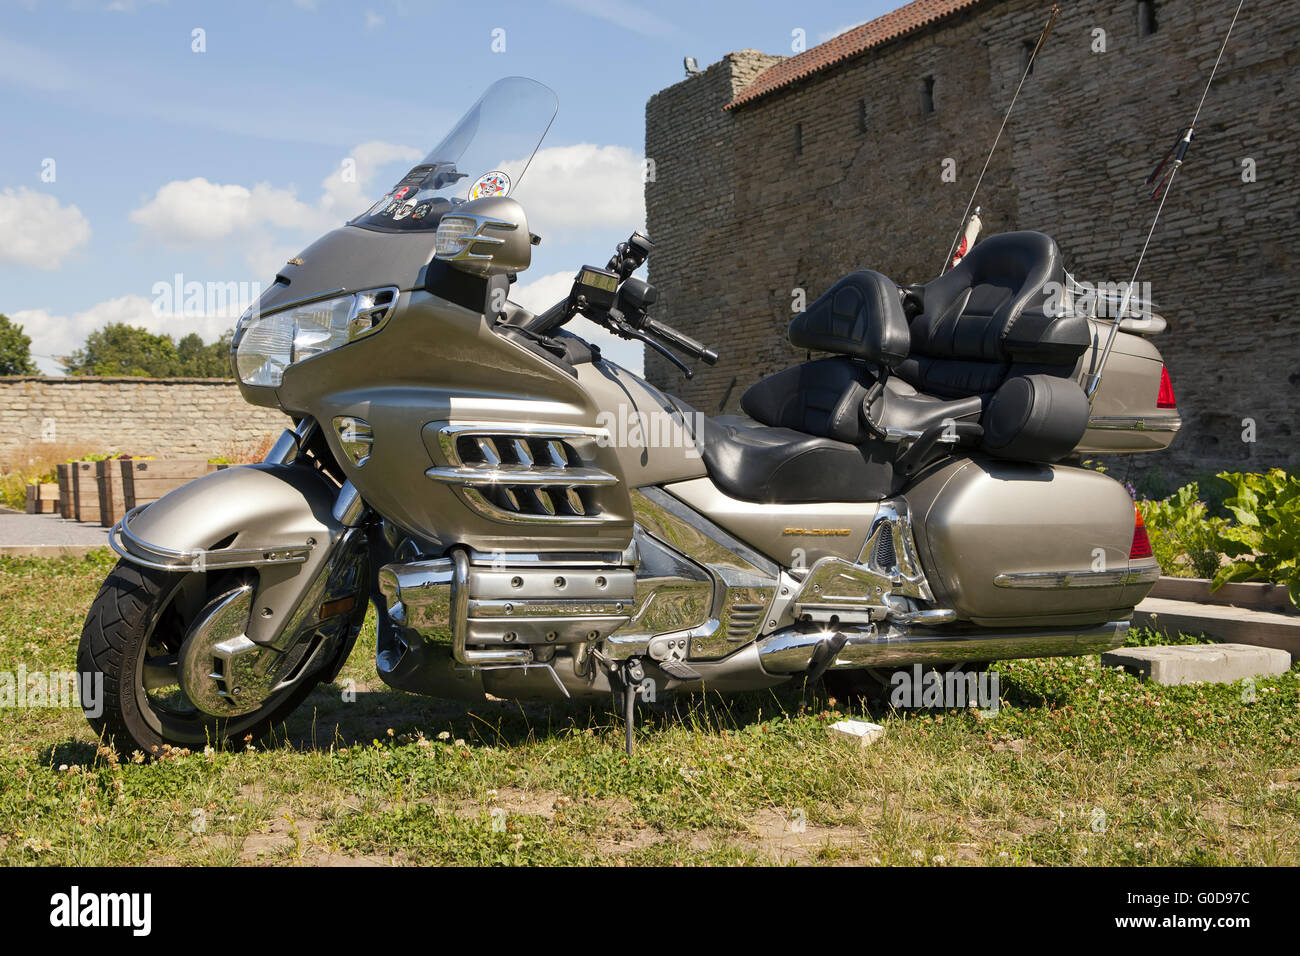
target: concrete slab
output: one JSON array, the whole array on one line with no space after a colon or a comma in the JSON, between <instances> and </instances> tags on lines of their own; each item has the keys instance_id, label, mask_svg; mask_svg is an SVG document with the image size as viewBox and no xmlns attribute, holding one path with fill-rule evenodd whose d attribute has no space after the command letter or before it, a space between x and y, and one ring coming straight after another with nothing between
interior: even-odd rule
<instances>
[{"instance_id":1,"label":"concrete slab","mask_svg":"<svg viewBox=\"0 0 1300 956\"><path fill-rule=\"evenodd\" d=\"M79 555L108 546L107 529L97 525L62 519L56 515L0 514L0 555L56 557L66 555Z\"/></svg>"},{"instance_id":2,"label":"concrete slab","mask_svg":"<svg viewBox=\"0 0 1300 956\"><path fill-rule=\"evenodd\" d=\"M1290 654L1280 649L1238 644L1199 644L1195 645L1166 645L1146 647L1128 647L1102 653L1102 666L1117 666L1162 685L1174 686L1203 682L1229 683L1248 678L1273 676L1287 672L1291 665Z\"/></svg>"},{"instance_id":3,"label":"concrete slab","mask_svg":"<svg viewBox=\"0 0 1300 956\"><path fill-rule=\"evenodd\" d=\"M1284 649L1295 660L1300 660L1300 615L1269 612L1148 597L1138 605L1132 620L1133 626L1146 626L1171 636L1181 633L1192 635L1204 634L1220 641Z\"/></svg>"},{"instance_id":4,"label":"concrete slab","mask_svg":"<svg viewBox=\"0 0 1300 956\"><path fill-rule=\"evenodd\" d=\"M832 738L846 740L862 747L869 746L882 736L885 731L884 726L870 722L854 719L845 719L829 726L828 731Z\"/></svg>"}]
</instances>

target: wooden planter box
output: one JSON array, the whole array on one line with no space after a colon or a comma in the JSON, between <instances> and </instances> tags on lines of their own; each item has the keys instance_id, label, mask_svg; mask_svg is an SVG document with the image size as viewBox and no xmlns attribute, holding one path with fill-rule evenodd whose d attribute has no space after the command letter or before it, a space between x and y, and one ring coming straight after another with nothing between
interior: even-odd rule
<instances>
[{"instance_id":1,"label":"wooden planter box","mask_svg":"<svg viewBox=\"0 0 1300 956\"><path fill-rule=\"evenodd\" d=\"M105 527L110 527L120 520L124 512L123 485L119 460L111 459L95 463L95 478L99 509L99 523Z\"/></svg>"},{"instance_id":2,"label":"wooden planter box","mask_svg":"<svg viewBox=\"0 0 1300 956\"><path fill-rule=\"evenodd\" d=\"M140 505L150 503L194 479L228 466L209 463L205 460L167 459L163 460L122 460L115 462L119 467L119 480L121 485L124 510L128 511Z\"/></svg>"},{"instance_id":3,"label":"wooden planter box","mask_svg":"<svg viewBox=\"0 0 1300 956\"><path fill-rule=\"evenodd\" d=\"M59 515L65 519L71 519L74 514L74 498L71 466L67 464L56 465L59 496Z\"/></svg>"},{"instance_id":4,"label":"wooden planter box","mask_svg":"<svg viewBox=\"0 0 1300 956\"><path fill-rule=\"evenodd\" d=\"M1296 612L1286 587L1260 582L1229 582L1216 591L1209 590L1211 582L1207 579L1161 576L1148 596L1152 598L1185 601L1211 605L1230 606L1268 612Z\"/></svg>"},{"instance_id":5,"label":"wooden planter box","mask_svg":"<svg viewBox=\"0 0 1300 956\"><path fill-rule=\"evenodd\" d=\"M99 523L99 492L96 477L96 462L80 461L69 464L72 475L72 502L73 518L78 521Z\"/></svg>"},{"instance_id":6,"label":"wooden planter box","mask_svg":"<svg viewBox=\"0 0 1300 956\"><path fill-rule=\"evenodd\" d=\"M26 486L26 496L25 511L29 514L54 514L59 512L59 487L57 483L33 483Z\"/></svg>"}]
</instances>

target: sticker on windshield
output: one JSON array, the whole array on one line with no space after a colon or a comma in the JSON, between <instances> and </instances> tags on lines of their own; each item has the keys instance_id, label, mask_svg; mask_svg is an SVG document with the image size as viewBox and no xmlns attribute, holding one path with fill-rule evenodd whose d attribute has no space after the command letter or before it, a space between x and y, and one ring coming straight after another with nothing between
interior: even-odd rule
<instances>
[{"instance_id":1,"label":"sticker on windshield","mask_svg":"<svg viewBox=\"0 0 1300 956\"><path fill-rule=\"evenodd\" d=\"M479 178L470 189L469 198L471 200L496 196L504 196L508 194L511 183L508 175L501 171L492 171Z\"/></svg>"}]
</instances>

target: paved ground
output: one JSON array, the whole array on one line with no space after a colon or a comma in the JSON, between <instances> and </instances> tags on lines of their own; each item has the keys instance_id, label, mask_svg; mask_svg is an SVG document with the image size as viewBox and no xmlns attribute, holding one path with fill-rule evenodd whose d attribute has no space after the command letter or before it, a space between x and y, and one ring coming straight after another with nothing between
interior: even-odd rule
<instances>
[{"instance_id":1,"label":"paved ground","mask_svg":"<svg viewBox=\"0 0 1300 956\"><path fill-rule=\"evenodd\" d=\"M81 554L107 545L107 529L93 524L66 520L54 515L34 515L6 513L0 515L0 555L17 555L56 556L64 554Z\"/></svg>"},{"instance_id":2,"label":"paved ground","mask_svg":"<svg viewBox=\"0 0 1300 956\"><path fill-rule=\"evenodd\" d=\"M1202 633L1219 641L1285 649L1296 660L1300 660L1300 615L1261 611L1251 609L1148 597L1138 605L1133 618L1133 625L1150 627L1171 635L1182 633L1195 635Z\"/></svg>"}]
</instances>

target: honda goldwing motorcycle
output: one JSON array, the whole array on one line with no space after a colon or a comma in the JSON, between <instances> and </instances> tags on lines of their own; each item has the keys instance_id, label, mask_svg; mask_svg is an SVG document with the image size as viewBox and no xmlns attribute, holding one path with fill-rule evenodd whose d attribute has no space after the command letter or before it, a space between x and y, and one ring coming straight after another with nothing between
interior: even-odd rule
<instances>
[{"instance_id":1,"label":"honda goldwing motorcycle","mask_svg":"<svg viewBox=\"0 0 1300 956\"><path fill-rule=\"evenodd\" d=\"M716 363L714 351L651 317L656 289L635 275L654 245L637 232L602 267L582 266L566 299L535 315L508 298L536 243L515 192L557 109L553 92L529 79L496 82L437 147L372 208L295 256L236 327L231 358L245 399L283 410L293 421L263 463L213 472L125 515L110 536L120 559L89 612L79 650L79 671L104 676L106 707L91 723L126 753L258 735L341 670L372 602L378 618L377 672L392 688L453 699L623 696L627 706L665 691L739 691L880 668L1098 652L1122 643L1134 608L1160 574L1129 493L1110 476L1062 462L1082 453L1150 450L1167 446L1179 424L1162 360L1145 336L1164 324L1158 317L1105 319L1045 302L1067 279L1055 241L1036 231L991 235L935 281L905 288L866 269L843 277L790 323L791 343L826 355L759 381L742 398L743 416L706 417L611 361L564 325L579 315L664 353Z\"/></svg>"}]
</instances>

